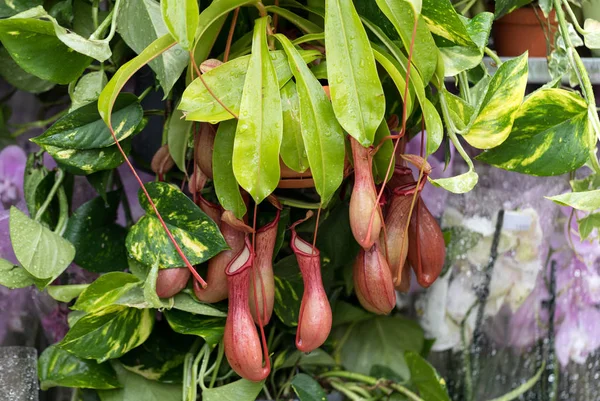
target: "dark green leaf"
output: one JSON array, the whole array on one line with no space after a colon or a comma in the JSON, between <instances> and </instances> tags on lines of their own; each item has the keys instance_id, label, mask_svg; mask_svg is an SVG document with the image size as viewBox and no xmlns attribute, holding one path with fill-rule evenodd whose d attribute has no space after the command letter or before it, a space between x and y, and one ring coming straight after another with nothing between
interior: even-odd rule
<instances>
[{"instance_id":1,"label":"dark green leaf","mask_svg":"<svg viewBox=\"0 0 600 401\"><path fill-rule=\"evenodd\" d=\"M117 167L123 163L124 159L116 145L105 148L95 149L80 150L58 147L48 145L43 147L55 160L61 167L73 174L78 175L87 175L106 170L111 170ZM131 151L131 139L127 139L120 142L124 152L127 154Z\"/></svg>"},{"instance_id":2,"label":"dark green leaf","mask_svg":"<svg viewBox=\"0 0 600 401\"><path fill-rule=\"evenodd\" d=\"M42 135L32 140L43 147L48 145L71 149L84 150L109 147L115 143L109 129L102 120L98 111L98 103L94 102L80 108L68 114L57 121ZM111 119L117 139L120 141L134 134L143 117L143 110L135 96L127 93L119 96L115 103Z\"/></svg>"},{"instance_id":3,"label":"dark green leaf","mask_svg":"<svg viewBox=\"0 0 600 401\"><path fill-rule=\"evenodd\" d=\"M347 203L341 203L329 212L328 216L319 227L319 234L317 237L317 248L319 249L324 260L328 260L333 268L352 264L360 248L353 236L350 226L349 217L349 207Z\"/></svg>"},{"instance_id":4,"label":"dark green leaf","mask_svg":"<svg viewBox=\"0 0 600 401\"><path fill-rule=\"evenodd\" d=\"M309 353L304 353L297 350L292 352L282 363L278 368L292 368L297 366L305 368L312 366L335 366L336 362L334 358L321 349L317 348Z\"/></svg>"},{"instance_id":5,"label":"dark green leaf","mask_svg":"<svg viewBox=\"0 0 600 401\"><path fill-rule=\"evenodd\" d=\"M109 363L105 363L99 364L94 361L81 359L74 355L54 345L46 349L41 355L38 362L38 373L40 381L40 386L43 391L56 386L76 388L107 389L113 389L121 387L114 370Z\"/></svg>"},{"instance_id":6,"label":"dark green leaf","mask_svg":"<svg viewBox=\"0 0 600 401\"><path fill-rule=\"evenodd\" d=\"M12 1L6 1L0 2L0 18L10 17L24 11L42 4L44 2L41 0L14 0Z\"/></svg>"},{"instance_id":7,"label":"dark green leaf","mask_svg":"<svg viewBox=\"0 0 600 401\"><path fill-rule=\"evenodd\" d=\"M227 245L217 226L197 205L175 186L160 182L155 182L144 185L170 230L191 264L199 264L209 259L225 249ZM139 198L140 203L147 213L131 229L127 237L126 244L130 256L148 266L158 262L160 268L177 267L182 267L184 264L144 195L140 189Z\"/></svg>"},{"instance_id":8,"label":"dark green leaf","mask_svg":"<svg viewBox=\"0 0 600 401\"><path fill-rule=\"evenodd\" d=\"M119 357L143 343L151 333L154 322L154 310L130 308L118 305L112 305L85 315L78 320L58 345L63 349L85 359L95 359L100 362Z\"/></svg>"},{"instance_id":9,"label":"dark green leaf","mask_svg":"<svg viewBox=\"0 0 600 401\"><path fill-rule=\"evenodd\" d=\"M121 191L114 191L107 194L107 203L100 197L95 198L78 208L69 220L64 236L76 247L75 263L89 271L98 272L105 272L123 270L127 267L127 257L125 245L125 240L127 233L126 229L114 223L117 216L117 210L120 203Z\"/></svg>"},{"instance_id":10,"label":"dark green leaf","mask_svg":"<svg viewBox=\"0 0 600 401\"><path fill-rule=\"evenodd\" d=\"M586 102L575 92L558 89L543 89L528 97L519 110L509 136L500 146L482 153L477 159L507 170L538 176L550 176L559 175L575 170L583 165L589 159L589 149L595 146L596 139L588 124L588 110Z\"/></svg>"},{"instance_id":11,"label":"dark green leaf","mask_svg":"<svg viewBox=\"0 0 600 401\"><path fill-rule=\"evenodd\" d=\"M55 86L55 83L41 79L23 70L12 58L4 47L0 47L0 75L11 85L18 89L33 93L40 93L48 91Z\"/></svg>"},{"instance_id":12,"label":"dark green leaf","mask_svg":"<svg viewBox=\"0 0 600 401\"><path fill-rule=\"evenodd\" d=\"M11 289L28 287L34 284L34 280L30 274L26 270L19 266L16 266L12 263L4 259L0 258L0 285Z\"/></svg>"},{"instance_id":13,"label":"dark green leaf","mask_svg":"<svg viewBox=\"0 0 600 401\"><path fill-rule=\"evenodd\" d=\"M215 138L213 154L213 172L215 193L222 207L226 210L233 212L236 217L240 219L246 214L246 205L241 195L240 189L233 172L232 161L235 135L237 124L237 120L228 120L220 123Z\"/></svg>"},{"instance_id":14,"label":"dark green leaf","mask_svg":"<svg viewBox=\"0 0 600 401\"><path fill-rule=\"evenodd\" d=\"M61 84L67 84L79 77L90 63L91 58L75 52L59 40L56 36L51 22L33 19L17 18L0 20L0 40L15 62L25 71L42 79Z\"/></svg>"},{"instance_id":15,"label":"dark green leaf","mask_svg":"<svg viewBox=\"0 0 600 401\"><path fill-rule=\"evenodd\" d=\"M294 391L300 400L301 401L327 401L327 396L325 392L318 382L308 375L303 373L300 373L295 376L291 382L291 385Z\"/></svg>"},{"instance_id":16,"label":"dark green leaf","mask_svg":"<svg viewBox=\"0 0 600 401\"><path fill-rule=\"evenodd\" d=\"M263 382L252 382L245 379L241 379L237 381L223 386L207 389L202 392L202 397L203 401L255 401L263 386Z\"/></svg>"},{"instance_id":17,"label":"dark green leaf","mask_svg":"<svg viewBox=\"0 0 600 401\"><path fill-rule=\"evenodd\" d=\"M333 336L338 339L345 335L346 341L340 344L341 348L336 349L345 368L360 373L369 374L373 365L381 365L393 370L397 374L406 379L410 378L410 373L404 357L404 351L412 351L419 352L423 345L423 332L417 323L400 317L385 317L381 316L359 322L353 325L338 328L333 332Z\"/></svg>"},{"instance_id":18,"label":"dark green leaf","mask_svg":"<svg viewBox=\"0 0 600 401\"><path fill-rule=\"evenodd\" d=\"M289 21L297 27L302 31L306 33L319 33L323 32L323 28L309 20L302 17L291 11L286 8L275 6L267 6L266 11L280 16Z\"/></svg>"},{"instance_id":19,"label":"dark green leaf","mask_svg":"<svg viewBox=\"0 0 600 401\"><path fill-rule=\"evenodd\" d=\"M31 219L18 209L11 206L10 213L10 236L13 247L17 259L26 271L36 278L43 279L53 279L57 277L67 268L72 261L75 255L75 249L72 244L39 223Z\"/></svg>"},{"instance_id":20,"label":"dark green leaf","mask_svg":"<svg viewBox=\"0 0 600 401\"><path fill-rule=\"evenodd\" d=\"M446 389L446 384L443 378L440 377L432 366L416 352L406 352L405 355L406 362L410 370L411 378L411 382L418 388L421 398L425 401L450 401L450 398Z\"/></svg>"},{"instance_id":21,"label":"dark green leaf","mask_svg":"<svg viewBox=\"0 0 600 401\"><path fill-rule=\"evenodd\" d=\"M351 0L327 0L326 5L325 28L325 39L327 47L327 70L332 104L335 115L343 128L360 143L365 147L372 145L376 130L384 117L385 109L385 99L367 34L364 28Z\"/></svg>"},{"instance_id":22,"label":"dark green leaf","mask_svg":"<svg viewBox=\"0 0 600 401\"><path fill-rule=\"evenodd\" d=\"M513 11L518 8L519 8L532 2L532 0L495 0L495 19L498 19L507 14Z\"/></svg>"},{"instance_id":23,"label":"dark green leaf","mask_svg":"<svg viewBox=\"0 0 600 401\"><path fill-rule=\"evenodd\" d=\"M107 200L107 190L108 186L112 179L113 172L110 170L106 170L95 173L86 176L86 178L90 184L96 191L101 198L106 202Z\"/></svg>"},{"instance_id":24,"label":"dark green leaf","mask_svg":"<svg viewBox=\"0 0 600 401\"><path fill-rule=\"evenodd\" d=\"M223 335L225 323L225 319L221 318L203 316L193 314L178 310L171 310L163 312L170 326L175 332L188 335L194 335L202 337L208 344L215 345L220 341Z\"/></svg>"},{"instance_id":25,"label":"dark green leaf","mask_svg":"<svg viewBox=\"0 0 600 401\"><path fill-rule=\"evenodd\" d=\"M137 54L141 54L150 44L169 33L161 15L160 5L153 0L127 0L121 6L117 20L117 31L128 46L134 50ZM155 73L165 94L169 93L188 63L189 55L181 46L175 45L151 61L149 65Z\"/></svg>"},{"instance_id":26,"label":"dark green leaf","mask_svg":"<svg viewBox=\"0 0 600 401\"><path fill-rule=\"evenodd\" d=\"M102 90L107 83L107 78L104 71L95 71L87 74L80 78L75 87L71 98L72 102L70 111L72 111L93 102L97 100Z\"/></svg>"}]
</instances>

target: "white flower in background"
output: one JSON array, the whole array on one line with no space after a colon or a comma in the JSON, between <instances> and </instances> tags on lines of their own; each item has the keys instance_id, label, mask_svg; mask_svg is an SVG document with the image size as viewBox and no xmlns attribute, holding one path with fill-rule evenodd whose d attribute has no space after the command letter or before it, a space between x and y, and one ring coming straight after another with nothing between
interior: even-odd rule
<instances>
[{"instance_id":1,"label":"white flower in background","mask_svg":"<svg viewBox=\"0 0 600 401\"><path fill-rule=\"evenodd\" d=\"M474 216L466 218L454 208L448 208L442 220L443 228L462 227L483 236L475 245L459 258L450 271L436 281L417 301L416 305L421 324L428 338L436 338L432 350L441 351L453 348L462 348L461 335L461 323L464 322L465 338L469 344L476 324L477 308L471 309L477 300L476 289L481 287L485 281L485 275L481 274L489 263L496 222L486 217ZM542 268L540 252L543 236L537 212L530 208L517 212L507 212L498 244L498 255L492 271L489 296L485 308L485 316L495 316L505 303L515 312L535 288L537 275Z\"/></svg>"}]
</instances>

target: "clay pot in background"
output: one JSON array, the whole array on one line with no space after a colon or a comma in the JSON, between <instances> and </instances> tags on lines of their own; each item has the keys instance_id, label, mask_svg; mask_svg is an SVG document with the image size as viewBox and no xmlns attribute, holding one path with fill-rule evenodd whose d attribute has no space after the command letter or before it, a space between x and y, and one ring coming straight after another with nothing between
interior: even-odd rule
<instances>
[{"instance_id":1,"label":"clay pot in background","mask_svg":"<svg viewBox=\"0 0 600 401\"><path fill-rule=\"evenodd\" d=\"M499 56L514 57L519 56L529 50L529 57L546 57L548 49L544 31L548 26L548 21L539 7L534 9L534 7L522 7L504 16L495 22L494 27L494 34L495 48ZM554 10L549 16L551 33L547 36L552 42L559 25L557 24Z\"/></svg>"}]
</instances>

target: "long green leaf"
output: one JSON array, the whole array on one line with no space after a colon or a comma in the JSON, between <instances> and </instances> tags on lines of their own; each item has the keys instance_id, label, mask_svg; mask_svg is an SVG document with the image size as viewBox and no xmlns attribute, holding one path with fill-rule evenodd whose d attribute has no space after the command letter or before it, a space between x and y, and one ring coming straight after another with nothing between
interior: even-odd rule
<instances>
[{"instance_id":1,"label":"long green leaf","mask_svg":"<svg viewBox=\"0 0 600 401\"><path fill-rule=\"evenodd\" d=\"M562 206L568 206L579 210L588 211L594 211L600 208L600 189L592 190L591 191L567 193L546 198Z\"/></svg>"},{"instance_id":2,"label":"long green leaf","mask_svg":"<svg viewBox=\"0 0 600 401\"><path fill-rule=\"evenodd\" d=\"M240 107L240 114L235 136L232 164L234 173L239 184L259 203L275 190L280 178L279 153L283 131L283 120L278 80L270 55L266 35L268 17L262 17L255 22L252 52L248 66Z\"/></svg>"},{"instance_id":3,"label":"long green leaf","mask_svg":"<svg viewBox=\"0 0 600 401\"><path fill-rule=\"evenodd\" d=\"M165 126L166 135L170 154L178 168L187 175L186 156L193 122L183 119L183 114L179 109L174 109Z\"/></svg>"},{"instance_id":4,"label":"long green leaf","mask_svg":"<svg viewBox=\"0 0 600 401\"><path fill-rule=\"evenodd\" d=\"M384 116L385 110L385 100L382 87L378 75L372 50L365 30L351 0L326 0L325 37L327 49L327 63L328 79L333 107L336 116L342 127L352 136L364 146L370 146L373 142L375 133Z\"/></svg>"},{"instance_id":5,"label":"long green leaf","mask_svg":"<svg viewBox=\"0 0 600 401\"><path fill-rule=\"evenodd\" d=\"M284 18L292 23L305 33L310 34L319 33L323 32L323 29L314 23L296 14L285 8L280 7L276 6L267 6L266 9L267 11L280 16Z\"/></svg>"},{"instance_id":6,"label":"long green leaf","mask_svg":"<svg viewBox=\"0 0 600 401\"><path fill-rule=\"evenodd\" d=\"M176 44L176 41L169 35L165 35L157 39L137 56L119 68L105 87L100 95L98 99L98 110L105 123L110 126L112 110L117 97L131 76L149 62L157 57Z\"/></svg>"},{"instance_id":7,"label":"long green leaf","mask_svg":"<svg viewBox=\"0 0 600 401\"><path fill-rule=\"evenodd\" d=\"M244 5L255 4L259 2L259 0L220 0L218 1L213 1L207 8L203 10L199 17L199 20L195 35L196 39L196 45L200 42L203 36L210 26L231 11Z\"/></svg>"},{"instance_id":8,"label":"long green leaf","mask_svg":"<svg viewBox=\"0 0 600 401\"><path fill-rule=\"evenodd\" d=\"M303 142L300 109L300 103L296 83L291 79L281 90L281 97L283 116L283 130L284 130L280 152L283 162L294 171L301 172L306 171L309 166L305 146Z\"/></svg>"},{"instance_id":9,"label":"long green leaf","mask_svg":"<svg viewBox=\"0 0 600 401\"><path fill-rule=\"evenodd\" d=\"M215 191L220 204L226 210L232 211L237 218L242 219L245 214L247 209L244 201L241 195L239 187L234 175L232 165L232 160L235 136L237 125L237 120L229 120L220 123L215 137L213 159L213 171Z\"/></svg>"},{"instance_id":10,"label":"long green leaf","mask_svg":"<svg viewBox=\"0 0 600 401\"><path fill-rule=\"evenodd\" d=\"M296 79L300 108L302 135L316 189L322 199L322 203L326 205L341 183L343 176L343 171L345 152L343 132L334 115L333 108L318 80L314 77L298 52L286 37L278 33L276 36L286 52L292 70Z\"/></svg>"},{"instance_id":11,"label":"long green leaf","mask_svg":"<svg viewBox=\"0 0 600 401\"><path fill-rule=\"evenodd\" d=\"M436 69L438 59L437 56L438 51L432 36L423 17L419 15L411 3L406 0L375 0L381 10L392 23L399 34L406 49L410 49L411 45L415 20L417 20L417 27L413 50L413 62L419 71L424 82L428 83L431 79Z\"/></svg>"},{"instance_id":12,"label":"long green leaf","mask_svg":"<svg viewBox=\"0 0 600 401\"><path fill-rule=\"evenodd\" d=\"M194 42L196 28L199 21L199 9L197 0L163 0L161 3L161 10L164 21L170 33L185 50L191 50Z\"/></svg>"}]
</instances>

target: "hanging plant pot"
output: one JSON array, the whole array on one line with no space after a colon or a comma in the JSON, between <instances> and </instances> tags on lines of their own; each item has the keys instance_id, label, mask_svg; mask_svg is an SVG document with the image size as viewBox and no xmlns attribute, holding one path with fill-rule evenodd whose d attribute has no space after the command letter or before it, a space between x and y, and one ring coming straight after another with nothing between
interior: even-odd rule
<instances>
[{"instance_id":1,"label":"hanging plant pot","mask_svg":"<svg viewBox=\"0 0 600 401\"><path fill-rule=\"evenodd\" d=\"M314 186L314 182L310 168L304 172L300 173L293 170L288 167L282 162L280 162L280 172L281 178L278 185L278 188L285 189L290 189L313 188Z\"/></svg>"},{"instance_id":2,"label":"hanging plant pot","mask_svg":"<svg viewBox=\"0 0 600 401\"><path fill-rule=\"evenodd\" d=\"M554 11L550 14L547 20L539 7L522 7L500 18L494 25L494 37L496 50L499 56L514 57L521 55L527 50L529 53L529 57L546 57L548 50L547 46L546 35L552 41L558 28Z\"/></svg>"}]
</instances>

